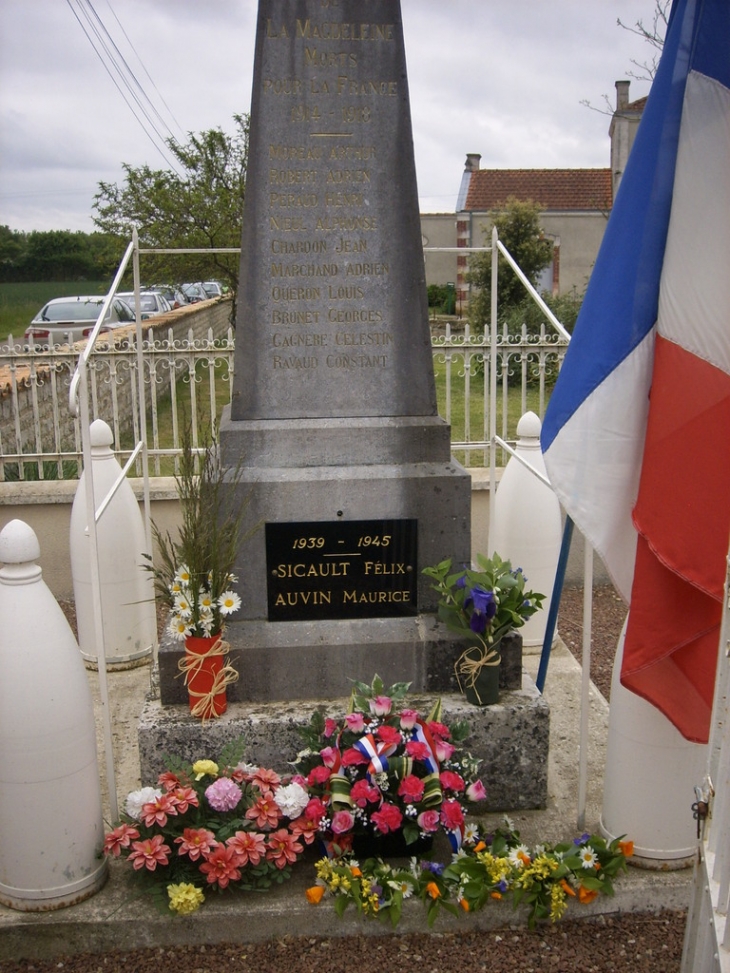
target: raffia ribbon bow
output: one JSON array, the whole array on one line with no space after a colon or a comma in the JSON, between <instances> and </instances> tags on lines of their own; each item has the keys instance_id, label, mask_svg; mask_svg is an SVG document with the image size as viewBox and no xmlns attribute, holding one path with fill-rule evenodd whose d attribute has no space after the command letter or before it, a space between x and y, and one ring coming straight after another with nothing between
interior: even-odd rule
<instances>
[{"instance_id":1,"label":"raffia ribbon bow","mask_svg":"<svg viewBox=\"0 0 730 973\"><path fill-rule=\"evenodd\" d=\"M484 666L498 666L502 660L500 654L494 647L482 649L481 654L478 658L470 658L468 654L478 646L471 646L463 652L454 665L455 672L460 691L464 692L464 687L473 689L481 705L481 698L476 687L477 680ZM465 680L462 686L462 676Z\"/></svg>"},{"instance_id":2,"label":"raffia ribbon bow","mask_svg":"<svg viewBox=\"0 0 730 973\"><path fill-rule=\"evenodd\" d=\"M219 637L204 654L194 654L186 652L184 656L178 661L178 668L183 677L190 697L196 701L191 709L191 715L200 719L204 722L217 716L214 704L215 696L223 692L227 686L237 681L239 677L238 672L229 664L224 665L219 672L215 674L212 685L209 691L201 693L190 689L190 683L195 676L203 670L203 664L206 660L216 656L226 657L230 652L230 644Z\"/></svg>"}]
</instances>

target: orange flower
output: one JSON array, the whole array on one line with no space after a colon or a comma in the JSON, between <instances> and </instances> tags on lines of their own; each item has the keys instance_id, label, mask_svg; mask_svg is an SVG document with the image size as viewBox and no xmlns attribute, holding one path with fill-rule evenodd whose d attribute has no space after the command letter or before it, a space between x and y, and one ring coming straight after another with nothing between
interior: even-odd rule
<instances>
[{"instance_id":1,"label":"orange flower","mask_svg":"<svg viewBox=\"0 0 730 973\"><path fill-rule=\"evenodd\" d=\"M470 909L469 904L467 900L463 898L459 899L459 904L462 909L466 912L469 912Z\"/></svg>"},{"instance_id":2,"label":"orange flower","mask_svg":"<svg viewBox=\"0 0 730 973\"><path fill-rule=\"evenodd\" d=\"M570 896L575 897L576 893L573 889L565 879L561 879L560 884L563 889L566 893L566 894Z\"/></svg>"},{"instance_id":3,"label":"orange flower","mask_svg":"<svg viewBox=\"0 0 730 973\"><path fill-rule=\"evenodd\" d=\"M501 893L496 891L492 891L490 894L491 898L495 899L496 900L500 900L502 899L502 895Z\"/></svg>"},{"instance_id":4,"label":"orange flower","mask_svg":"<svg viewBox=\"0 0 730 973\"><path fill-rule=\"evenodd\" d=\"M426 890L430 897L435 900L441 896L441 893L436 883L432 881L426 886Z\"/></svg>"},{"instance_id":5,"label":"orange flower","mask_svg":"<svg viewBox=\"0 0 730 973\"><path fill-rule=\"evenodd\" d=\"M519 851L516 856L522 861L524 865L528 865L532 862L530 858L524 851Z\"/></svg>"},{"instance_id":6,"label":"orange flower","mask_svg":"<svg viewBox=\"0 0 730 973\"><path fill-rule=\"evenodd\" d=\"M483 841L479 841L475 847L474 848L474 852L477 853L485 849L486 845Z\"/></svg>"},{"instance_id":7,"label":"orange flower","mask_svg":"<svg viewBox=\"0 0 730 973\"><path fill-rule=\"evenodd\" d=\"M307 900L310 904L318 904L321 900L323 898L325 890L323 886L314 886L306 889L305 893Z\"/></svg>"},{"instance_id":8,"label":"orange flower","mask_svg":"<svg viewBox=\"0 0 730 973\"><path fill-rule=\"evenodd\" d=\"M350 870L353 877L357 878L362 877L362 872L360 868L356 866L351 866Z\"/></svg>"},{"instance_id":9,"label":"orange flower","mask_svg":"<svg viewBox=\"0 0 730 973\"><path fill-rule=\"evenodd\" d=\"M622 853L625 857L629 857L633 855L634 851L634 842L629 840L630 841L619 841L618 846Z\"/></svg>"},{"instance_id":10,"label":"orange flower","mask_svg":"<svg viewBox=\"0 0 730 973\"><path fill-rule=\"evenodd\" d=\"M579 901L583 904L587 904L591 902L598 896L598 890L590 890L581 885L578 894Z\"/></svg>"}]
</instances>

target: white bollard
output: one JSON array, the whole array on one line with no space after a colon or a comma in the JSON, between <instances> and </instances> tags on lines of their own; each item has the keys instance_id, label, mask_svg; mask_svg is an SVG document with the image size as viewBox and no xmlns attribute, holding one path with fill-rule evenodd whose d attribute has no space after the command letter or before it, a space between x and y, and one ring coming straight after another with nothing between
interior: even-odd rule
<instances>
[{"instance_id":1,"label":"white bollard","mask_svg":"<svg viewBox=\"0 0 730 973\"><path fill-rule=\"evenodd\" d=\"M609 722L600 831L608 841L623 835L634 842L634 864L662 870L681 868L692 864L697 852L696 822L693 818L691 807L695 799L694 786L704 781L708 746L687 741L664 715L647 701L625 688L619 681L626 627L625 623L619 639L612 678Z\"/></svg>"},{"instance_id":2,"label":"white bollard","mask_svg":"<svg viewBox=\"0 0 730 973\"><path fill-rule=\"evenodd\" d=\"M0 903L21 911L46 911L71 905L94 894L103 884L107 874L107 862L100 857L104 836L93 705L87 677L74 637L63 613L42 578L39 543L33 529L18 519L9 522L0 534L0 622L3 634L0 643L0 888Z\"/></svg>"},{"instance_id":3,"label":"white bollard","mask_svg":"<svg viewBox=\"0 0 730 973\"><path fill-rule=\"evenodd\" d=\"M137 500L126 478L97 522L98 556L106 666L111 669L128 668L148 662L156 639L156 615L152 574L144 569L142 555L146 548L144 525ZM80 478L72 509L70 532L71 565L81 654L85 661L95 665L98 660L94 620L94 610L86 503L86 478L89 471L85 470ZM120 475L121 468L112 451L113 433L103 420L95 420L90 428L94 499L98 508Z\"/></svg>"},{"instance_id":4,"label":"white bollard","mask_svg":"<svg viewBox=\"0 0 730 973\"><path fill-rule=\"evenodd\" d=\"M560 551L562 536L562 525L559 501L553 490L540 480L517 459L513 457L507 463L496 493L494 505L494 524L490 524L489 537L490 554L495 552L511 562L512 566L522 568L528 580L527 587L546 596L542 610L532 616L520 630L524 646L542 646L545 637L548 614ZM518 440L515 452L541 474L547 476L540 443L541 421L535 413L527 412L521 418L517 427Z\"/></svg>"}]
</instances>

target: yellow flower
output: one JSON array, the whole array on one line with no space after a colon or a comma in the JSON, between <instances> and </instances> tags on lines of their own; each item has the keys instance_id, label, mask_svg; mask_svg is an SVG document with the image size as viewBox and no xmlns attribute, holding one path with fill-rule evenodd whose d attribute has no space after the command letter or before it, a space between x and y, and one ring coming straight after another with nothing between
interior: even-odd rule
<instances>
[{"instance_id":1,"label":"yellow flower","mask_svg":"<svg viewBox=\"0 0 730 973\"><path fill-rule=\"evenodd\" d=\"M195 779L200 780L204 775L215 776L219 773L219 767L214 761L204 759L195 762L192 767L193 772L196 776Z\"/></svg>"},{"instance_id":2,"label":"yellow flower","mask_svg":"<svg viewBox=\"0 0 730 973\"><path fill-rule=\"evenodd\" d=\"M318 885L308 888L305 893L307 900L310 904L318 904L324 895L325 891L324 887Z\"/></svg>"},{"instance_id":3,"label":"yellow flower","mask_svg":"<svg viewBox=\"0 0 730 973\"><path fill-rule=\"evenodd\" d=\"M567 908L567 901L565 891L561 883L557 883L552 886L551 893L551 902L550 917L553 922L555 922L562 918Z\"/></svg>"},{"instance_id":4,"label":"yellow flower","mask_svg":"<svg viewBox=\"0 0 730 973\"><path fill-rule=\"evenodd\" d=\"M204 893L197 887L189 883L183 883L168 885L167 890L170 909L180 915L187 915L196 911L204 900Z\"/></svg>"}]
</instances>

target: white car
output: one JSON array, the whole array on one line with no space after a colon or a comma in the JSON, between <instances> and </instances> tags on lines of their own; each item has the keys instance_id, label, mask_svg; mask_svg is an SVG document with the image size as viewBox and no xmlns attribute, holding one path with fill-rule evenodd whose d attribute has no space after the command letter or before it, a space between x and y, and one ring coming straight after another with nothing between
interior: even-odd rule
<instances>
[{"instance_id":1,"label":"white car","mask_svg":"<svg viewBox=\"0 0 730 973\"><path fill-rule=\"evenodd\" d=\"M32 320L24 335L25 341L38 347L77 342L90 335L105 300L104 296L71 296L52 299L40 310ZM135 317L133 309L117 295L111 303L101 329L107 331L134 323Z\"/></svg>"},{"instance_id":2,"label":"white car","mask_svg":"<svg viewBox=\"0 0 730 973\"><path fill-rule=\"evenodd\" d=\"M149 318L168 312L172 309L169 303L161 293L154 291L141 291L139 296L140 302L140 314L141 320L146 320ZM118 292L117 296L130 306L134 310L136 305L134 292Z\"/></svg>"}]
</instances>

